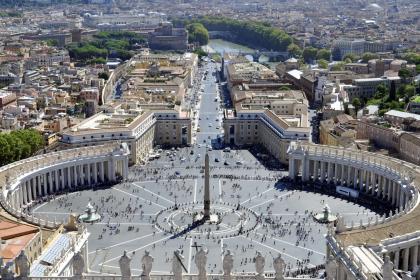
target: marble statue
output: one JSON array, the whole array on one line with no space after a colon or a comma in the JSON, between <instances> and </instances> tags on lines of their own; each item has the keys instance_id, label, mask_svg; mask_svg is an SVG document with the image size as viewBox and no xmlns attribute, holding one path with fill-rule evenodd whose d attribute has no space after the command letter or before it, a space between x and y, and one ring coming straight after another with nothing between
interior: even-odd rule
<instances>
[{"instance_id":1,"label":"marble statue","mask_svg":"<svg viewBox=\"0 0 420 280\"><path fill-rule=\"evenodd\" d=\"M21 279L26 278L29 276L29 269L30 271L28 259L23 250L22 250L19 255L16 259L15 262L18 268L19 274L19 275Z\"/></svg>"},{"instance_id":2,"label":"marble statue","mask_svg":"<svg viewBox=\"0 0 420 280\"><path fill-rule=\"evenodd\" d=\"M195 263L197 267L198 273L198 279L201 280L205 280L207 279L206 268L207 258L207 254L208 252L201 247L199 251L197 253L195 257Z\"/></svg>"},{"instance_id":3,"label":"marble statue","mask_svg":"<svg viewBox=\"0 0 420 280\"><path fill-rule=\"evenodd\" d=\"M257 280L261 280L264 279L264 275L265 259L262 255L261 252L257 251L257 255L255 258L255 266L257 274L256 278Z\"/></svg>"},{"instance_id":4,"label":"marble statue","mask_svg":"<svg viewBox=\"0 0 420 280\"><path fill-rule=\"evenodd\" d=\"M120 259L119 260L120 271L122 276L122 279L130 279L131 277L131 267L130 269L131 258L127 256L127 251L124 250L124 252Z\"/></svg>"},{"instance_id":5,"label":"marble statue","mask_svg":"<svg viewBox=\"0 0 420 280\"><path fill-rule=\"evenodd\" d=\"M172 262L172 271L174 276L174 280L182 280L182 275L183 269L182 262L184 258L185 257L181 255L181 251L179 249L175 251L174 250L174 254Z\"/></svg>"},{"instance_id":6,"label":"marble statue","mask_svg":"<svg viewBox=\"0 0 420 280\"><path fill-rule=\"evenodd\" d=\"M273 263L273 267L275 271L275 280L284 280L284 276L283 276L285 268L285 263L280 253L279 253L277 257L274 259Z\"/></svg>"},{"instance_id":7,"label":"marble statue","mask_svg":"<svg viewBox=\"0 0 420 280\"><path fill-rule=\"evenodd\" d=\"M141 260L142 266L142 271L141 278L144 280L148 280L150 279L150 275L152 268L154 260L152 256L150 256L150 254L148 250L145 250L145 253Z\"/></svg>"},{"instance_id":8,"label":"marble statue","mask_svg":"<svg viewBox=\"0 0 420 280\"><path fill-rule=\"evenodd\" d=\"M386 255L384 259L384 264L383 262L382 268L383 280L392 280L393 278L393 269L394 265L393 263L390 259L389 255Z\"/></svg>"},{"instance_id":9,"label":"marble statue","mask_svg":"<svg viewBox=\"0 0 420 280\"><path fill-rule=\"evenodd\" d=\"M337 270L338 266L336 261L335 261L334 257L330 255L326 264L326 266L325 270L327 275L326 279L329 280L335 280L337 277Z\"/></svg>"},{"instance_id":10,"label":"marble statue","mask_svg":"<svg viewBox=\"0 0 420 280\"><path fill-rule=\"evenodd\" d=\"M73 275L76 276L82 276L82 274L84 271L85 263L80 251L76 253L75 253L73 257Z\"/></svg>"},{"instance_id":11,"label":"marble statue","mask_svg":"<svg viewBox=\"0 0 420 280\"><path fill-rule=\"evenodd\" d=\"M223 259L223 268L225 280L230 280L231 278L231 272L233 268L233 264L234 260L233 259L233 255L230 250L227 250L227 252Z\"/></svg>"}]
</instances>

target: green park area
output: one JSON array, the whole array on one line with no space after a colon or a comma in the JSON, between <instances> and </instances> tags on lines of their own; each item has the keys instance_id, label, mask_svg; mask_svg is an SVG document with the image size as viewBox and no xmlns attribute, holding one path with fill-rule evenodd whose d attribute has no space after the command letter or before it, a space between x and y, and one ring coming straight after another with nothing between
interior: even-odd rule
<instances>
[{"instance_id":1,"label":"green park area","mask_svg":"<svg viewBox=\"0 0 420 280\"><path fill-rule=\"evenodd\" d=\"M75 60L85 63L105 63L108 58L118 58L122 60L130 59L134 54L135 49L146 42L146 40L143 36L133 32L100 32L94 36L93 40L86 42L69 44L68 48L70 57Z\"/></svg>"},{"instance_id":2,"label":"green park area","mask_svg":"<svg viewBox=\"0 0 420 280\"><path fill-rule=\"evenodd\" d=\"M38 131L31 129L25 129L21 130L16 130L9 133L0 133L0 166L32 156L36 152L41 149L44 145L44 141L42 135Z\"/></svg>"}]
</instances>

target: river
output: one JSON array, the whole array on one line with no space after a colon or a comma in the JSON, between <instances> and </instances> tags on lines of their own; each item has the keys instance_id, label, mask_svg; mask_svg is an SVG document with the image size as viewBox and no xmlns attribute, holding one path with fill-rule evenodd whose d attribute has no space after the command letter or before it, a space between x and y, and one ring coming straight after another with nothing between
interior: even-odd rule
<instances>
[{"instance_id":1,"label":"river","mask_svg":"<svg viewBox=\"0 0 420 280\"><path fill-rule=\"evenodd\" d=\"M209 53L217 53L221 54L226 52L228 53L255 52L255 49L250 48L243 45L238 44L224 40L220 39L210 39L208 45L204 46L203 47L204 50ZM259 60L259 62L268 62L269 58L265 56L261 56ZM245 57L251 61L253 60L252 56L248 55Z\"/></svg>"}]
</instances>

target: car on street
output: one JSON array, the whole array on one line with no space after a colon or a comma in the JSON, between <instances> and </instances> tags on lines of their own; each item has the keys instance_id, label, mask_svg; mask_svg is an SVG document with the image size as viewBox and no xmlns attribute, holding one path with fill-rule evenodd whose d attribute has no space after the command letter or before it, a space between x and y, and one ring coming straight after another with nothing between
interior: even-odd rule
<instances>
[{"instance_id":1,"label":"car on street","mask_svg":"<svg viewBox=\"0 0 420 280\"><path fill-rule=\"evenodd\" d=\"M236 161L236 165L242 165L244 164L240 161Z\"/></svg>"},{"instance_id":2,"label":"car on street","mask_svg":"<svg viewBox=\"0 0 420 280\"><path fill-rule=\"evenodd\" d=\"M215 162L219 162L221 161L217 158L215 158Z\"/></svg>"},{"instance_id":3,"label":"car on street","mask_svg":"<svg viewBox=\"0 0 420 280\"><path fill-rule=\"evenodd\" d=\"M229 152L232 150L228 147L226 147L226 149L225 147L223 151L225 152Z\"/></svg>"},{"instance_id":4,"label":"car on street","mask_svg":"<svg viewBox=\"0 0 420 280\"><path fill-rule=\"evenodd\" d=\"M228 166L230 164L228 163L230 162L226 161L225 160L224 165Z\"/></svg>"}]
</instances>

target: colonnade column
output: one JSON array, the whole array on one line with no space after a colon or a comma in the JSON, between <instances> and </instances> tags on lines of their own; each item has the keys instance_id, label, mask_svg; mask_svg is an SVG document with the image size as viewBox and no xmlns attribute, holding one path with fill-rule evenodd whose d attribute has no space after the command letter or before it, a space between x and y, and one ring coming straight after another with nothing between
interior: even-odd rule
<instances>
[{"instance_id":1,"label":"colonnade column","mask_svg":"<svg viewBox=\"0 0 420 280\"><path fill-rule=\"evenodd\" d=\"M395 269L399 269L399 250L398 250L394 252L394 267Z\"/></svg>"},{"instance_id":2,"label":"colonnade column","mask_svg":"<svg viewBox=\"0 0 420 280\"><path fill-rule=\"evenodd\" d=\"M338 182L338 165L336 162L334 165L334 183L337 184Z\"/></svg>"},{"instance_id":3,"label":"colonnade column","mask_svg":"<svg viewBox=\"0 0 420 280\"><path fill-rule=\"evenodd\" d=\"M318 160L314 160L314 169L313 176L315 182L318 178Z\"/></svg>"},{"instance_id":4,"label":"colonnade column","mask_svg":"<svg viewBox=\"0 0 420 280\"><path fill-rule=\"evenodd\" d=\"M70 190L72 186L71 173L70 166L68 166L67 169L67 186Z\"/></svg>"},{"instance_id":5,"label":"colonnade column","mask_svg":"<svg viewBox=\"0 0 420 280\"><path fill-rule=\"evenodd\" d=\"M320 178L321 182L324 182L325 178L325 162L321 161L320 162L320 166L321 164L320 169Z\"/></svg>"},{"instance_id":6,"label":"colonnade column","mask_svg":"<svg viewBox=\"0 0 420 280\"><path fill-rule=\"evenodd\" d=\"M409 270L408 269L409 262L409 258L410 248L408 247L403 250L403 265L402 269L405 271Z\"/></svg>"},{"instance_id":7,"label":"colonnade column","mask_svg":"<svg viewBox=\"0 0 420 280\"><path fill-rule=\"evenodd\" d=\"M93 171L92 169L93 173L93 178L94 184L97 184L98 178L97 163L95 163L97 162L93 163Z\"/></svg>"},{"instance_id":8,"label":"colonnade column","mask_svg":"<svg viewBox=\"0 0 420 280\"><path fill-rule=\"evenodd\" d=\"M48 173L48 177L49 187L48 185L49 194L52 194L54 192L53 189L53 184L52 175L54 171L52 171Z\"/></svg>"},{"instance_id":9,"label":"colonnade column","mask_svg":"<svg viewBox=\"0 0 420 280\"><path fill-rule=\"evenodd\" d=\"M412 248L411 257L412 255L411 262L411 271L413 271L417 268L418 256L418 252L419 252L418 248L418 244L415 244Z\"/></svg>"},{"instance_id":10,"label":"colonnade column","mask_svg":"<svg viewBox=\"0 0 420 280\"><path fill-rule=\"evenodd\" d=\"M38 196L42 196L41 185L41 179L39 174L36 178L37 182L37 188L38 192L37 194Z\"/></svg>"},{"instance_id":11,"label":"colonnade column","mask_svg":"<svg viewBox=\"0 0 420 280\"><path fill-rule=\"evenodd\" d=\"M328 162L327 167L327 180L329 184L332 180L332 168L333 164L330 162Z\"/></svg>"},{"instance_id":12,"label":"colonnade column","mask_svg":"<svg viewBox=\"0 0 420 280\"><path fill-rule=\"evenodd\" d=\"M101 183L105 182L104 181L104 162L100 162L99 165L99 174Z\"/></svg>"},{"instance_id":13,"label":"colonnade column","mask_svg":"<svg viewBox=\"0 0 420 280\"><path fill-rule=\"evenodd\" d=\"M28 194L27 189L27 182L23 182L21 185L21 188L20 186L22 193L23 201L23 205L26 205L27 203L27 198Z\"/></svg>"},{"instance_id":14,"label":"colonnade column","mask_svg":"<svg viewBox=\"0 0 420 280\"><path fill-rule=\"evenodd\" d=\"M295 160L292 156L290 159L289 157L289 176L292 180L296 179L295 168Z\"/></svg>"},{"instance_id":15,"label":"colonnade column","mask_svg":"<svg viewBox=\"0 0 420 280\"><path fill-rule=\"evenodd\" d=\"M91 184L91 165L89 162L86 166L87 182L90 187Z\"/></svg>"},{"instance_id":16,"label":"colonnade column","mask_svg":"<svg viewBox=\"0 0 420 280\"><path fill-rule=\"evenodd\" d=\"M358 175L358 170L357 168L353 168L353 173L354 171L353 178L353 188L356 189L357 189L358 181L357 183Z\"/></svg>"}]
</instances>

